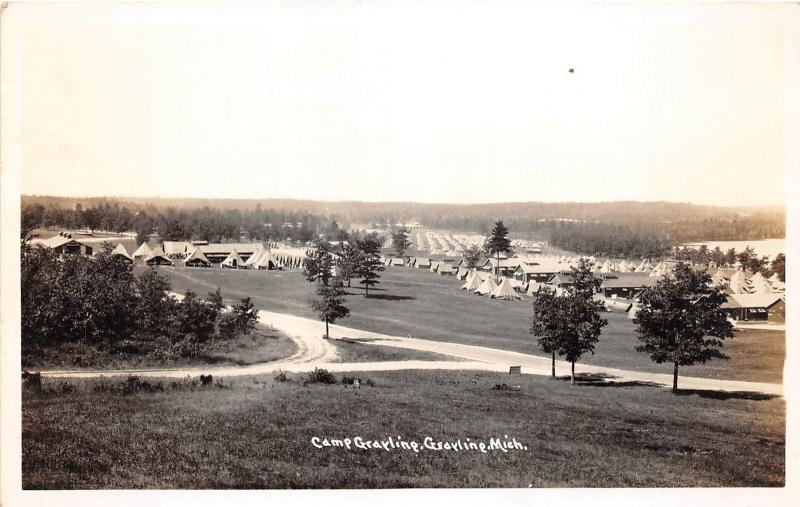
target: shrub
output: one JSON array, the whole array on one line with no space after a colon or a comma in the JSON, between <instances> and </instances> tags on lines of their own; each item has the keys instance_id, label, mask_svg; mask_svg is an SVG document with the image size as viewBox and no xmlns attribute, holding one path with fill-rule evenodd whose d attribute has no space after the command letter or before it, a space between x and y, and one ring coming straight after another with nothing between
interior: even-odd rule
<instances>
[{"instance_id":1,"label":"shrub","mask_svg":"<svg viewBox=\"0 0 800 507\"><path fill-rule=\"evenodd\" d=\"M343 376L341 382L344 385L353 385L355 382L355 377L353 377Z\"/></svg>"},{"instance_id":2,"label":"shrub","mask_svg":"<svg viewBox=\"0 0 800 507\"><path fill-rule=\"evenodd\" d=\"M308 383L320 383L329 385L338 383L336 379L332 373L326 369L315 368L315 370L309 374Z\"/></svg>"},{"instance_id":3,"label":"shrub","mask_svg":"<svg viewBox=\"0 0 800 507\"><path fill-rule=\"evenodd\" d=\"M273 380L280 382L284 382L288 380L288 378L285 373L281 372L273 378L275 379Z\"/></svg>"}]
</instances>

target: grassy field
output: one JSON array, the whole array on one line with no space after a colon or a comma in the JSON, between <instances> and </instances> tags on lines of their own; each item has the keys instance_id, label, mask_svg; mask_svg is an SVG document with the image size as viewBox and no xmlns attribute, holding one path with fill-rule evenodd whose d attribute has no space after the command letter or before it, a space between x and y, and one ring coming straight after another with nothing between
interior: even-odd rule
<instances>
[{"instance_id":1,"label":"grassy field","mask_svg":"<svg viewBox=\"0 0 800 507\"><path fill-rule=\"evenodd\" d=\"M27 489L161 488L318 488L492 487L606 487L781 486L784 482L785 403L781 398L708 392L684 392L679 396L661 388L635 384L570 383L537 376L510 377L502 374L409 371L370 374L376 387L303 384L304 375L291 375L286 383L267 377L244 377L202 387L187 380L143 383L123 380L47 381L43 393L25 388L22 409L23 487ZM421 443L426 436L438 441L485 441L506 435L523 443L528 449L503 452L364 450L311 446L311 437L385 439L391 436ZM512 389L493 389L506 382Z\"/></svg>"},{"instance_id":2,"label":"grassy field","mask_svg":"<svg viewBox=\"0 0 800 507\"><path fill-rule=\"evenodd\" d=\"M351 309L351 316L341 321L343 325L380 333L492 347L540 355L535 337L528 333L531 322L531 299L527 297L518 302L494 300L473 295L460 290L461 282L452 277L439 276L428 271L405 268L388 268L382 274L381 285L365 299L362 288L348 288L347 306ZM224 296L232 301L247 296L252 296L255 306L268 310L315 318L307 303L311 289L299 271L265 271L177 268L158 268L171 278L174 290L181 293L190 288L203 295L219 286ZM724 351L732 358L727 361L714 360L704 365L681 368L681 374L700 377L781 383L785 353L785 333L777 331L741 330L733 340L726 340ZM646 355L633 350L638 343L633 325L624 313L605 313L610 324L604 329L594 356L586 355L581 361L591 364L668 374L672 372L671 366L654 364Z\"/></svg>"},{"instance_id":3,"label":"grassy field","mask_svg":"<svg viewBox=\"0 0 800 507\"><path fill-rule=\"evenodd\" d=\"M113 351L101 350L96 347L79 343L67 344L56 347L39 349L23 356L22 367L26 369L117 369L170 368L186 366L215 365L244 365L277 360L289 357L297 351L297 347L293 341L283 334L264 325L257 325L256 329L249 335L225 341L217 340L207 343L202 354L192 357L165 357L157 351L147 352L143 350L133 351Z\"/></svg>"},{"instance_id":4,"label":"grassy field","mask_svg":"<svg viewBox=\"0 0 800 507\"><path fill-rule=\"evenodd\" d=\"M398 361L409 360L432 361L460 361L461 359L456 357L432 352L407 349L396 347L371 345L360 340L342 339L336 339L331 342L336 348L342 362Z\"/></svg>"}]
</instances>

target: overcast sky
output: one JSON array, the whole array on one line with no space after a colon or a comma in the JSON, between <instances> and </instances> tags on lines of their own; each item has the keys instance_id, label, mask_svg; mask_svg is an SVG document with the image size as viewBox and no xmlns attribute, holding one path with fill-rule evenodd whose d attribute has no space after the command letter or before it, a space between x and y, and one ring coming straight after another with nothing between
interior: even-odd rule
<instances>
[{"instance_id":1,"label":"overcast sky","mask_svg":"<svg viewBox=\"0 0 800 507\"><path fill-rule=\"evenodd\" d=\"M784 204L785 112L790 78L797 84L797 63L790 55L786 5L642 6L564 8L487 4L402 7L396 2L382 5L324 4L249 6L125 6L116 10L98 5L71 13L72 22L44 15L22 32L22 191L27 194L225 197L272 197L443 202L663 200L730 205Z\"/></svg>"}]
</instances>

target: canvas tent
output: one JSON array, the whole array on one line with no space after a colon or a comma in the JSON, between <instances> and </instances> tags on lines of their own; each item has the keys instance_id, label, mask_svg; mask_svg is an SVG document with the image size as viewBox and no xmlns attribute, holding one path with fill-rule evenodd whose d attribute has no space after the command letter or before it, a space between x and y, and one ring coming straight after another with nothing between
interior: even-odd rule
<instances>
[{"instance_id":1,"label":"canvas tent","mask_svg":"<svg viewBox=\"0 0 800 507\"><path fill-rule=\"evenodd\" d=\"M742 270L737 270L731 277L728 285L730 290L734 294L741 294L750 293L751 290L749 281Z\"/></svg>"},{"instance_id":2,"label":"canvas tent","mask_svg":"<svg viewBox=\"0 0 800 507\"><path fill-rule=\"evenodd\" d=\"M271 251L262 249L254 253L245 264L253 269L264 270L274 269L278 266L271 253Z\"/></svg>"},{"instance_id":3,"label":"canvas tent","mask_svg":"<svg viewBox=\"0 0 800 507\"><path fill-rule=\"evenodd\" d=\"M221 266L223 268L228 268L237 269L241 267L246 268L243 264L244 264L235 247L226 258L226 259L222 261Z\"/></svg>"},{"instance_id":4,"label":"canvas tent","mask_svg":"<svg viewBox=\"0 0 800 507\"><path fill-rule=\"evenodd\" d=\"M513 288L510 283L508 278L504 277L499 285L491 292L490 296L491 298L509 300L520 300L521 298Z\"/></svg>"},{"instance_id":5,"label":"canvas tent","mask_svg":"<svg viewBox=\"0 0 800 507\"><path fill-rule=\"evenodd\" d=\"M157 246L145 260L145 264L150 266L157 265L155 266L165 265L172 266L173 262L165 255L163 249Z\"/></svg>"},{"instance_id":6,"label":"canvas tent","mask_svg":"<svg viewBox=\"0 0 800 507\"><path fill-rule=\"evenodd\" d=\"M497 284L494 281L493 277L489 275L482 283L474 292L475 294L484 295L489 295L497 288Z\"/></svg>"},{"instance_id":7,"label":"canvas tent","mask_svg":"<svg viewBox=\"0 0 800 507\"><path fill-rule=\"evenodd\" d=\"M468 292L473 292L477 289L480 288L483 282L477 272L473 271L467 278L466 283L461 288L470 291Z\"/></svg>"},{"instance_id":8,"label":"canvas tent","mask_svg":"<svg viewBox=\"0 0 800 507\"><path fill-rule=\"evenodd\" d=\"M143 242L131 256L135 259L143 259L148 257L152 252L152 251L146 242Z\"/></svg>"},{"instance_id":9,"label":"canvas tent","mask_svg":"<svg viewBox=\"0 0 800 507\"><path fill-rule=\"evenodd\" d=\"M195 247L194 249L185 260L184 265L190 267L211 267L211 263L205 255L200 248Z\"/></svg>"},{"instance_id":10,"label":"canvas tent","mask_svg":"<svg viewBox=\"0 0 800 507\"><path fill-rule=\"evenodd\" d=\"M111 257L118 256L125 260L126 263L132 264L135 260L130 256L122 243L120 243L111 253Z\"/></svg>"}]
</instances>

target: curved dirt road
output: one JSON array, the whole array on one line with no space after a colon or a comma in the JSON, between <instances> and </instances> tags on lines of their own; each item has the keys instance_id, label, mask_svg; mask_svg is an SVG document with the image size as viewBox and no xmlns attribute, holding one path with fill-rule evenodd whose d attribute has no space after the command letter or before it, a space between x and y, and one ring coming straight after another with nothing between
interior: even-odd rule
<instances>
[{"instance_id":1,"label":"curved dirt road","mask_svg":"<svg viewBox=\"0 0 800 507\"><path fill-rule=\"evenodd\" d=\"M507 372L510 366L521 366L524 374L550 375L550 358L491 348L412 338L395 337L336 325L330 325L331 340L324 340L325 323L316 320L263 310L258 313L261 323L271 325L285 333L296 343L298 350L294 355L281 360L244 366L208 366L172 369L93 371L41 371L43 376L53 378L84 378L134 375L152 377L180 378L210 373L218 377L254 375L278 372L307 372L317 367L336 372L409 370L414 369L458 370ZM438 353L461 359L460 361L390 361L347 363L340 362L334 346L336 339L345 337L376 346L386 346ZM684 376L679 378L681 388L688 389L756 392L773 395L782 395L782 384L711 379ZM671 386L672 375L632 371L577 363L575 372L597 374L615 382L640 382ZM557 370L568 371L569 363L557 360Z\"/></svg>"}]
</instances>

